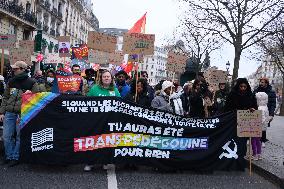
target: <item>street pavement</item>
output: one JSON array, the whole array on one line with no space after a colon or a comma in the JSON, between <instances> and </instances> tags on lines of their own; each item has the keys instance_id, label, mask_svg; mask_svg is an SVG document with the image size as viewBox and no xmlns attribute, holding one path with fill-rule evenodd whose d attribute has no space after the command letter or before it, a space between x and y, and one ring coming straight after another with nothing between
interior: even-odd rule
<instances>
[{"instance_id":1,"label":"street pavement","mask_svg":"<svg viewBox=\"0 0 284 189\"><path fill-rule=\"evenodd\" d=\"M252 189L256 188L261 189L274 189L279 188L255 173L250 178L248 172L215 172L212 174L200 174L191 172L175 173L158 173L153 171L149 168L142 167L137 171L126 170L121 168L115 171L116 175L117 188L122 189L145 189L159 188L168 189L176 188L211 189L220 189L224 188L237 189L241 188L246 189ZM83 165L70 166L64 167L54 167L30 165L23 164L10 168L0 165L0 188L7 189L28 188L30 189L35 188L39 189L44 188L97 188L101 189L108 188L113 188L108 178L107 171L99 167L91 172L83 172Z\"/></svg>"},{"instance_id":2,"label":"street pavement","mask_svg":"<svg viewBox=\"0 0 284 189\"><path fill-rule=\"evenodd\" d=\"M252 162L259 167L264 169L260 171L256 171L257 167L254 167L252 176L249 176L248 170L245 172L215 172L212 174L204 174L186 171L181 173L162 173L154 172L151 168L141 167L136 171L120 168L105 170L100 166L96 167L92 172L83 172L84 165L78 165L62 167L58 166L45 166L21 164L15 167L10 168L0 164L0 189L35 188L39 189L44 188L97 188L102 189L106 188L133 189L156 189L160 188L165 189L179 188L206 189L221 189L225 188L236 189L252 189L256 188L261 189L272 189L281 188L279 182L272 179L267 180L268 177L263 177L262 171L267 171L277 176L283 181L284 170L283 163L284 146L283 142L284 138L284 117L276 116L267 131L267 136L269 140L263 150L263 155L264 159L262 161Z\"/></svg>"}]
</instances>

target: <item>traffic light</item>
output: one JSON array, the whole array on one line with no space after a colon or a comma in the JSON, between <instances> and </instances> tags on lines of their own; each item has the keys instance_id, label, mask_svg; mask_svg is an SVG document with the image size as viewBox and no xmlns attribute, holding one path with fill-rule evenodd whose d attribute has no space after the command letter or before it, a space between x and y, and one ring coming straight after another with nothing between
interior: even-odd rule
<instances>
[{"instance_id":1,"label":"traffic light","mask_svg":"<svg viewBox=\"0 0 284 189\"><path fill-rule=\"evenodd\" d=\"M37 33L37 35L35 37L35 50L34 48L35 52L40 52L42 49L42 30L38 30Z\"/></svg>"}]
</instances>

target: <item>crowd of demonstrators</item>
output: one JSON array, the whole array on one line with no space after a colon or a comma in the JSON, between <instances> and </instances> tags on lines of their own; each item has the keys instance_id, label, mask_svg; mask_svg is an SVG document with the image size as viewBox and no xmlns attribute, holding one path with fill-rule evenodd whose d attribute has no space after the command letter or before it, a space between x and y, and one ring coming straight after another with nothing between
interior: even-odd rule
<instances>
[{"instance_id":1,"label":"crowd of demonstrators","mask_svg":"<svg viewBox=\"0 0 284 189\"><path fill-rule=\"evenodd\" d=\"M268 128L270 125L270 123L273 119L275 113L276 105L276 94L272 87L269 83L269 79L267 78L260 78L259 81L259 85L254 91L255 94L259 92L265 92L268 96L268 103L267 105L269 113L270 119L269 123L268 124ZM261 141L264 148L265 146L265 142L267 142L268 141L266 135L266 131L265 129L262 133L262 136Z\"/></svg>"},{"instance_id":2,"label":"crowd of demonstrators","mask_svg":"<svg viewBox=\"0 0 284 189\"><path fill-rule=\"evenodd\" d=\"M275 93L269 84L269 81L265 78L260 79L259 86L253 93L248 82L245 78L239 78L230 93L226 83L219 83L219 89L215 93L209 90L208 84L202 74L199 74L195 80L186 82L183 87L169 80L161 80L154 88L149 84L147 72L143 71L139 74L137 82L135 77L131 78L125 71L119 71L114 77L109 70L103 70L98 74L92 69L85 70L85 77L81 76L81 71L80 66L75 64L71 68L73 75L78 75L82 78L79 91L73 95L94 96L111 96L120 97L145 107L150 107L183 116L197 118L204 118L212 116L216 116L229 111L242 110L249 110L253 111L259 108L265 112L265 101L263 93L267 95L267 110L269 113L269 120L272 120L274 113L276 104L275 100L276 98ZM22 94L28 92L58 92L58 90L53 90L57 87L56 76L56 71L51 69L44 71L37 71L33 78L29 77L27 71L28 67L25 62L19 61L12 66L13 76L5 86L4 77L0 78L0 94L2 97L2 103L0 109L0 121L4 121L4 132L5 162L12 166L18 164L19 154L19 129L15 126L20 115L21 99ZM255 138L253 143L254 155L255 159L259 159L261 152L259 145L260 138ZM242 148L246 148L246 138L240 138ZM84 171L91 171L94 165L85 165ZM264 140L267 124L265 119L263 122ZM257 102L255 97L262 93Z\"/></svg>"}]
</instances>

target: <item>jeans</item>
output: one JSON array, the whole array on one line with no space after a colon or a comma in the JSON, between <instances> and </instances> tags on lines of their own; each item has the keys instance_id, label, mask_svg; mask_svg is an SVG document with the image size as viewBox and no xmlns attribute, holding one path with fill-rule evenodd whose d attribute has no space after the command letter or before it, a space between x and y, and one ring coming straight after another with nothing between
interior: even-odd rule
<instances>
[{"instance_id":1,"label":"jeans","mask_svg":"<svg viewBox=\"0 0 284 189\"><path fill-rule=\"evenodd\" d=\"M3 136L5 152L6 159L11 160L19 160L20 139L20 129L16 124L19 114L8 112L5 113L4 121Z\"/></svg>"}]
</instances>

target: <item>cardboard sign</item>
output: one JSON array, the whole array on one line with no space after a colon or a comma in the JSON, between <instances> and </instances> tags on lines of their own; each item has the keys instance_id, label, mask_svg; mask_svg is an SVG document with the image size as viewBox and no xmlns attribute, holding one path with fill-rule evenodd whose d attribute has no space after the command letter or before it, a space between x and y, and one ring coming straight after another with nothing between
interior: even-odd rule
<instances>
[{"instance_id":1,"label":"cardboard sign","mask_svg":"<svg viewBox=\"0 0 284 189\"><path fill-rule=\"evenodd\" d=\"M204 76L206 80L209 84L211 88L215 91L219 90L219 83L227 83L227 72L222 70L214 70L211 69L207 70L204 74Z\"/></svg>"},{"instance_id":2,"label":"cardboard sign","mask_svg":"<svg viewBox=\"0 0 284 189\"><path fill-rule=\"evenodd\" d=\"M61 93L76 92L80 90L80 86L82 78L81 76L76 75L68 76L56 75L56 77L58 85L59 92Z\"/></svg>"},{"instance_id":3,"label":"cardboard sign","mask_svg":"<svg viewBox=\"0 0 284 189\"><path fill-rule=\"evenodd\" d=\"M8 35L0 34L0 48L7 48L14 47L14 46L16 42L16 36L14 35Z\"/></svg>"},{"instance_id":4,"label":"cardboard sign","mask_svg":"<svg viewBox=\"0 0 284 189\"><path fill-rule=\"evenodd\" d=\"M70 57L62 58L64 57L59 57L59 54L57 53L50 53L46 55L44 60L45 64L51 64L49 63L55 64L64 63L64 61L65 59L65 62L69 62L71 61Z\"/></svg>"},{"instance_id":5,"label":"cardboard sign","mask_svg":"<svg viewBox=\"0 0 284 189\"><path fill-rule=\"evenodd\" d=\"M32 65L31 58L31 54L29 50L28 49L20 48L18 49L10 49L9 55L10 57L10 63L11 65L15 64L16 61L23 61L27 63L28 65Z\"/></svg>"},{"instance_id":6,"label":"cardboard sign","mask_svg":"<svg viewBox=\"0 0 284 189\"><path fill-rule=\"evenodd\" d=\"M154 53L154 48L155 36L154 34L150 34L132 33L125 33L123 37L123 53L126 54L134 54L153 55Z\"/></svg>"},{"instance_id":7,"label":"cardboard sign","mask_svg":"<svg viewBox=\"0 0 284 189\"><path fill-rule=\"evenodd\" d=\"M166 67L167 71L171 71L177 73L183 73L185 69L186 65L186 62L188 58L187 55L171 51L168 54L167 62Z\"/></svg>"},{"instance_id":8,"label":"cardboard sign","mask_svg":"<svg viewBox=\"0 0 284 189\"><path fill-rule=\"evenodd\" d=\"M237 113L237 133L238 137L261 137L262 135L262 112L259 110L253 111L255 112L251 112L248 110L238 110Z\"/></svg>"},{"instance_id":9,"label":"cardboard sign","mask_svg":"<svg viewBox=\"0 0 284 189\"><path fill-rule=\"evenodd\" d=\"M33 54L34 50L34 41L32 40L20 40L19 43L20 48L24 48L30 51L30 54Z\"/></svg>"},{"instance_id":10,"label":"cardboard sign","mask_svg":"<svg viewBox=\"0 0 284 189\"><path fill-rule=\"evenodd\" d=\"M87 44L88 48L105 52L115 52L116 48L117 41L117 37L108 35L106 34L96 32L92 31L89 31L88 34L88 42Z\"/></svg>"},{"instance_id":11,"label":"cardboard sign","mask_svg":"<svg viewBox=\"0 0 284 189\"><path fill-rule=\"evenodd\" d=\"M90 63L100 64L100 65L104 64L108 64L121 65L122 61L123 63L124 55L122 53L114 52L116 53L101 52L103 51L91 50L90 48L88 59Z\"/></svg>"},{"instance_id":12,"label":"cardboard sign","mask_svg":"<svg viewBox=\"0 0 284 189\"><path fill-rule=\"evenodd\" d=\"M59 57L68 57L72 56L70 54L70 36L61 36L58 38L59 46Z\"/></svg>"}]
</instances>

